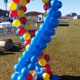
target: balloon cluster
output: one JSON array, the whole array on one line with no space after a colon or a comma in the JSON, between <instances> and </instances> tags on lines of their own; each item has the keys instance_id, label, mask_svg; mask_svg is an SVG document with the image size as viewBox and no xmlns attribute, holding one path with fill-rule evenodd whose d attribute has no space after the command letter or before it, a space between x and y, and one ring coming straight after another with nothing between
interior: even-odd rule
<instances>
[{"instance_id":1,"label":"balloon cluster","mask_svg":"<svg viewBox=\"0 0 80 80\"><path fill-rule=\"evenodd\" d=\"M27 4L31 1L29 0L23 0L25 1L19 0L13 0L9 5L10 10L11 9L9 16L9 17L12 21L13 19L12 26L15 27L17 31L16 32L17 35L20 35L20 39L23 43L24 41L24 46L28 46L26 45L30 44L31 40L32 37L35 36L35 30L29 30L31 29L31 25L28 23L27 22L27 18L25 16L25 12L27 11L26 4Z\"/></svg>"},{"instance_id":2,"label":"balloon cluster","mask_svg":"<svg viewBox=\"0 0 80 80\"><path fill-rule=\"evenodd\" d=\"M25 45L26 49L23 53L21 57L18 59L18 63L14 66L15 73L13 73L13 75L11 77L12 80L59 80L58 78L54 77L54 76L51 69L50 64L49 66L50 57L47 53L46 55L46 50L47 42L48 44L51 40L51 35L52 37L55 33L55 29L58 25L59 23L58 18L62 17L61 16L61 12L57 9L59 9L63 6L62 5L61 1L55 0L42 0L42 1L44 4L44 10L46 10L46 14L44 19L44 23L40 25L40 29L35 32L32 29L30 32L30 24L25 22L27 22L27 20L24 16L26 10L27 10L25 6L27 4L31 1L29 0L12 0L12 1L9 5L10 10L11 8L10 14L10 18L14 20L13 21L12 25L17 28L17 32L20 36L20 39L23 43L24 41L24 47Z\"/></svg>"}]
</instances>

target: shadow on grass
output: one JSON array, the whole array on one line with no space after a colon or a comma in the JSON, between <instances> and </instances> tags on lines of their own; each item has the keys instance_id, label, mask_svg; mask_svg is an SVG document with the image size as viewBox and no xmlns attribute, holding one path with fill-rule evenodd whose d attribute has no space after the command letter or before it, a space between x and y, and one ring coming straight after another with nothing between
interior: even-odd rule
<instances>
[{"instance_id":1,"label":"shadow on grass","mask_svg":"<svg viewBox=\"0 0 80 80\"><path fill-rule=\"evenodd\" d=\"M59 24L59 27L69 27L69 24Z\"/></svg>"},{"instance_id":2,"label":"shadow on grass","mask_svg":"<svg viewBox=\"0 0 80 80\"><path fill-rule=\"evenodd\" d=\"M64 76L60 76L61 80L80 80L80 76L75 76L63 75Z\"/></svg>"},{"instance_id":3,"label":"shadow on grass","mask_svg":"<svg viewBox=\"0 0 80 80\"><path fill-rule=\"evenodd\" d=\"M0 51L0 55L12 55L16 53L10 52L6 52Z\"/></svg>"}]
</instances>

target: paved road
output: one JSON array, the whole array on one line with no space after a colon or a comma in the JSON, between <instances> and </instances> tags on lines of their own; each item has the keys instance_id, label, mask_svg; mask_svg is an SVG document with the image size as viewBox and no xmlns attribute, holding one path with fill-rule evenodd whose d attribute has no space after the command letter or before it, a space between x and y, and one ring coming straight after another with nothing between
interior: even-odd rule
<instances>
[{"instance_id":1,"label":"paved road","mask_svg":"<svg viewBox=\"0 0 80 80\"><path fill-rule=\"evenodd\" d=\"M16 32L14 28L12 28L10 33L10 31L7 30L9 29L3 29L3 30L4 35L2 34L0 30L0 40L7 38L9 38L16 35ZM12 33L11 34L11 32L12 32Z\"/></svg>"}]
</instances>

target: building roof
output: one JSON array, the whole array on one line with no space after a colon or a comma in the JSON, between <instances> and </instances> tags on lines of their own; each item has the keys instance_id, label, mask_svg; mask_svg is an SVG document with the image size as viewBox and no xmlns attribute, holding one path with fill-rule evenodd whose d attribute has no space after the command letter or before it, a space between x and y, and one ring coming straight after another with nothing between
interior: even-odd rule
<instances>
[{"instance_id":1,"label":"building roof","mask_svg":"<svg viewBox=\"0 0 80 80\"><path fill-rule=\"evenodd\" d=\"M0 9L0 18L1 16L6 17L6 14L7 12L9 17L9 11L4 10Z\"/></svg>"},{"instance_id":2,"label":"building roof","mask_svg":"<svg viewBox=\"0 0 80 80\"><path fill-rule=\"evenodd\" d=\"M41 12L31 11L32 12L28 12L24 15L27 16L36 16L45 14Z\"/></svg>"}]
</instances>

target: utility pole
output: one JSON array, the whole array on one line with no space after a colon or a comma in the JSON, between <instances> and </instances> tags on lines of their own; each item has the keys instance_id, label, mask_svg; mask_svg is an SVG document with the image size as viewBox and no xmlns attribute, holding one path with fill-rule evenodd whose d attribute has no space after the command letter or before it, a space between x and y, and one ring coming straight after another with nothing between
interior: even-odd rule
<instances>
[{"instance_id":1,"label":"utility pole","mask_svg":"<svg viewBox=\"0 0 80 80\"><path fill-rule=\"evenodd\" d=\"M5 9L6 11L5 12L5 16L4 21L7 21L8 14L7 10L7 6L8 0L4 0Z\"/></svg>"},{"instance_id":2,"label":"utility pole","mask_svg":"<svg viewBox=\"0 0 80 80\"><path fill-rule=\"evenodd\" d=\"M7 12L7 3L5 3L5 9Z\"/></svg>"},{"instance_id":3,"label":"utility pole","mask_svg":"<svg viewBox=\"0 0 80 80\"><path fill-rule=\"evenodd\" d=\"M4 0L5 8L7 12L7 6L8 0Z\"/></svg>"}]
</instances>

